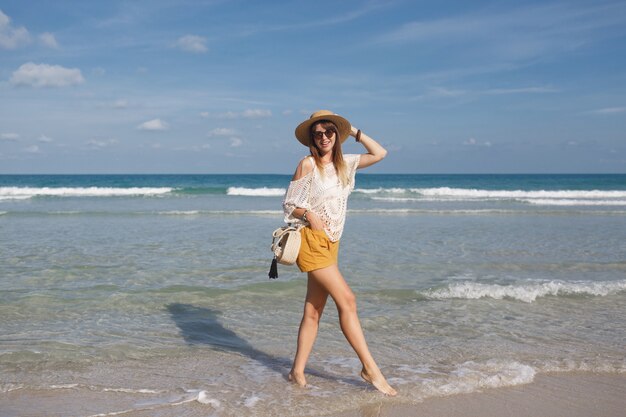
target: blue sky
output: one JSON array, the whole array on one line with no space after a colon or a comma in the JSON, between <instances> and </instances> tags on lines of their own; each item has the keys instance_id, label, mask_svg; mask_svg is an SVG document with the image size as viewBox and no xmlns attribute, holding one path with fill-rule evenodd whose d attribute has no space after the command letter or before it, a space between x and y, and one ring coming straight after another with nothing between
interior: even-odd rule
<instances>
[{"instance_id":1,"label":"blue sky","mask_svg":"<svg viewBox=\"0 0 626 417\"><path fill-rule=\"evenodd\" d=\"M317 109L326 108L343 115L390 150L388 158L369 171L385 173L485 173L626 172L626 2L622 1L321 1L231 1L227 0L73 1L3 0L0 4L0 173L290 173L307 150L294 139L293 128ZM362 152L362 148L351 142L343 148L346 153Z\"/></svg>"}]
</instances>

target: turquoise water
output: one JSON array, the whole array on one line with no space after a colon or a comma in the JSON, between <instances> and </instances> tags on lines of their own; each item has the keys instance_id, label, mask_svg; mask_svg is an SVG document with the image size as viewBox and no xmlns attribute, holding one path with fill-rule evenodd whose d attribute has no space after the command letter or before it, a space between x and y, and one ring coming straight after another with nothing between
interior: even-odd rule
<instances>
[{"instance_id":1,"label":"turquoise water","mask_svg":"<svg viewBox=\"0 0 626 417\"><path fill-rule=\"evenodd\" d=\"M278 281L268 281L270 232L282 223L281 203L290 175L107 175L101 176L0 176L0 409L3 415L93 415L147 409L167 414L193 403L200 415L285 415L295 408L316 415L356 408L381 398L358 379L358 363L339 330L333 304L329 302L309 367L311 389L299 390L284 381L293 355L306 282L295 267L280 266ZM340 268L358 297L361 320L372 351L405 403L426 398L530 382L538 372L625 372L626 308L626 175L358 175L340 251Z\"/></svg>"}]
</instances>

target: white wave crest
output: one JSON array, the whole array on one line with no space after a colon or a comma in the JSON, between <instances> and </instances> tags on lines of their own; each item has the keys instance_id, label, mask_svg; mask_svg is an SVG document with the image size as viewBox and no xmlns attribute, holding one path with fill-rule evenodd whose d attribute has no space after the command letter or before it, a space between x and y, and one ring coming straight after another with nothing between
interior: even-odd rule
<instances>
[{"instance_id":1,"label":"white wave crest","mask_svg":"<svg viewBox=\"0 0 626 417\"><path fill-rule=\"evenodd\" d=\"M413 202L417 201L422 202L451 202L484 201L503 200L500 198L496 199L484 198L470 198L440 197L371 197L372 200L382 201L397 202Z\"/></svg>"},{"instance_id":2,"label":"white wave crest","mask_svg":"<svg viewBox=\"0 0 626 417\"><path fill-rule=\"evenodd\" d=\"M161 211L157 212L157 214L162 215L188 215L192 216L195 215L199 215L201 212L198 210L173 210L171 211Z\"/></svg>"},{"instance_id":3,"label":"white wave crest","mask_svg":"<svg viewBox=\"0 0 626 417\"><path fill-rule=\"evenodd\" d=\"M597 200L565 199L525 199L521 200L530 204L539 205L567 206L626 206L626 200Z\"/></svg>"},{"instance_id":4,"label":"white wave crest","mask_svg":"<svg viewBox=\"0 0 626 417\"><path fill-rule=\"evenodd\" d=\"M0 201L5 200L22 200L31 198L31 196L26 195L25 197L24 195L6 196L0 195Z\"/></svg>"},{"instance_id":5,"label":"white wave crest","mask_svg":"<svg viewBox=\"0 0 626 417\"><path fill-rule=\"evenodd\" d=\"M190 210L186 211L182 210L173 210L171 211L160 211L155 214L161 215L184 216L211 215L262 215L260 216L269 215L278 215L284 212L280 210ZM150 213L144 213L140 212L136 214L152 214Z\"/></svg>"},{"instance_id":6,"label":"white wave crest","mask_svg":"<svg viewBox=\"0 0 626 417\"><path fill-rule=\"evenodd\" d=\"M270 188L266 187L258 188L232 187L227 188L227 195L236 196L262 196L266 197L283 196L287 190L283 188Z\"/></svg>"},{"instance_id":7,"label":"white wave crest","mask_svg":"<svg viewBox=\"0 0 626 417\"><path fill-rule=\"evenodd\" d=\"M221 402L217 399L211 398L208 393L207 391L200 391L197 397L197 401L202 404L214 406L212 407L216 408L220 408L221 404Z\"/></svg>"},{"instance_id":8,"label":"white wave crest","mask_svg":"<svg viewBox=\"0 0 626 417\"><path fill-rule=\"evenodd\" d=\"M64 384L52 385L48 388L53 389L57 389L61 390L68 389L73 389L79 387L79 384L75 383L71 383L73 384Z\"/></svg>"},{"instance_id":9,"label":"white wave crest","mask_svg":"<svg viewBox=\"0 0 626 417\"><path fill-rule=\"evenodd\" d=\"M565 295L581 295L606 296L626 290L626 280L619 281L589 282L568 282L552 281L540 283L532 283L520 285L504 285L469 282L451 284L446 288L427 291L422 294L432 299L473 299L488 298L499 299L510 298L529 303L534 302L538 297Z\"/></svg>"},{"instance_id":10,"label":"white wave crest","mask_svg":"<svg viewBox=\"0 0 626 417\"><path fill-rule=\"evenodd\" d=\"M597 358L578 361L570 359L555 360L547 361L538 368L542 372L583 372L606 373L626 374L626 359L610 361L612 360Z\"/></svg>"},{"instance_id":11,"label":"white wave crest","mask_svg":"<svg viewBox=\"0 0 626 417\"><path fill-rule=\"evenodd\" d=\"M0 393L7 393L25 388L26 387L22 384L4 383L0 385Z\"/></svg>"},{"instance_id":12,"label":"white wave crest","mask_svg":"<svg viewBox=\"0 0 626 417\"><path fill-rule=\"evenodd\" d=\"M536 372L533 367L513 361L490 360L484 363L479 363L472 361L466 362L457 366L451 373L450 377L445 379L445 383L438 381L425 384L425 389L427 396L444 396L469 393L475 392L481 389L490 388L495 388L519 385L531 383L534 379Z\"/></svg>"},{"instance_id":13,"label":"white wave crest","mask_svg":"<svg viewBox=\"0 0 626 417\"><path fill-rule=\"evenodd\" d=\"M253 396L246 398L244 402L244 406L248 408L252 408L262 399L258 396Z\"/></svg>"},{"instance_id":14,"label":"white wave crest","mask_svg":"<svg viewBox=\"0 0 626 417\"><path fill-rule=\"evenodd\" d=\"M524 213L524 211L520 210L490 209L458 209L442 210L420 209L412 209L408 208L404 209L388 209L380 208L378 209L348 209L348 213L371 214L404 215L411 214L449 214L453 215L464 214L482 215L487 214L515 214Z\"/></svg>"},{"instance_id":15,"label":"white wave crest","mask_svg":"<svg viewBox=\"0 0 626 417\"><path fill-rule=\"evenodd\" d=\"M424 196L476 198L534 199L542 198L545 199L594 199L607 198L611 199L618 198L626 198L626 191L618 190L538 190L534 191L518 190L490 190L441 187L439 188L412 188L410 191Z\"/></svg>"},{"instance_id":16,"label":"white wave crest","mask_svg":"<svg viewBox=\"0 0 626 417\"><path fill-rule=\"evenodd\" d=\"M161 390L145 389L141 389L121 388L103 388L102 391L105 392L117 392L121 393L140 394L158 394L166 392Z\"/></svg>"},{"instance_id":17,"label":"white wave crest","mask_svg":"<svg viewBox=\"0 0 626 417\"><path fill-rule=\"evenodd\" d=\"M622 190L496 190L439 187L435 188L387 188L355 189L355 192L364 194L374 200L392 202L468 202L503 200L511 200L534 205L561 206L626 206L626 191Z\"/></svg>"},{"instance_id":18,"label":"white wave crest","mask_svg":"<svg viewBox=\"0 0 626 417\"><path fill-rule=\"evenodd\" d=\"M69 197L100 197L123 196L144 196L165 194L171 192L174 188L166 187L134 187L128 188L106 187L41 187L37 188L33 187L0 187L0 199L26 199L38 196Z\"/></svg>"},{"instance_id":19,"label":"white wave crest","mask_svg":"<svg viewBox=\"0 0 626 417\"><path fill-rule=\"evenodd\" d=\"M408 189L402 188L385 188L365 189L357 188L353 191L357 193L370 194L388 194L386 193L399 194L406 193Z\"/></svg>"}]
</instances>

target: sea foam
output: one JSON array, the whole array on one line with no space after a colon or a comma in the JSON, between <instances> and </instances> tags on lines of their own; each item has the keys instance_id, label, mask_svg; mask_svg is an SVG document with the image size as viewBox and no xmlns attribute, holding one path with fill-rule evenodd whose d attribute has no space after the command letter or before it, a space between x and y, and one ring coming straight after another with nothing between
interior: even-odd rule
<instances>
[{"instance_id":1,"label":"sea foam","mask_svg":"<svg viewBox=\"0 0 626 417\"><path fill-rule=\"evenodd\" d=\"M168 187L132 187L128 188L108 187L41 187L37 188L33 187L0 187L0 199L26 199L38 196L65 197L100 197L123 196L147 196L164 194L169 193L175 189Z\"/></svg>"},{"instance_id":2,"label":"sea foam","mask_svg":"<svg viewBox=\"0 0 626 417\"><path fill-rule=\"evenodd\" d=\"M626 200L593 200L589 199L585 200L577 199L522 199L522 201L530 204L541 205L566 206L626 206Z\"/></svg>"},{"instance_id":3,"label":"sea foam","mask_svg":"<svg viewBox=\"0 0 626 417\"><path fill-rule=\"evenodd\" d=\"M235 187L229 187L227 190L227 195L234 196L257 196L268 197L283 196L287 190L283 188L271 188L265 187L257 188Z\"/></svg>"},{"instance_id":4,"label":"sea foam","mask_svg":"<svg viewBox=\"0 0 626 417\"><path fill-rule=\"evenodd\" d=\"M557 205L561 206L608 205L618 206L626 205L626 191L620 190L495 190L442 187L434 188L387 188L355 189L356 193L364 194L370 198L376 200L392 202L431 202L444 201L449 202L472 201L512 200L535 205Z\"/></svg>"},{"instance_id":5,"label":"sea foam","mask_svg":"<svg viewBox=\"0 0 626 417\"><path fill-rule=\"evenodd\" d=\"M593 199L606 198L626 198L626 191L616 190L538 190L534 191L518 190L496 190L468 189L444 187L438 188L411 188L410 191L425 196L438 196L455 197L478 198L503 198L507 199L536 198L556 198L560 199L589 198Z\"/></svg>"},{"instance_id":6,"label":"sea foam","mask_svg":"<svg viewBox=\"0 0 626 417\"><path fill-rule=\"evenodd\" d=\"M478 363L473 361L469 361L459 365L452 371L450 376L445 383L442 384L438 381L427 386L426 391L432 395L443 396L476 392L481 389L490 388L495 388L519 385L531 383L534 379L536 372L533 367L514 361L490 360L484 363Z\"/></svg>"},{"instance_id":7,"label":"sea foam","mask_svg":"<svg viewBox=\"0 0 626 417\"><path fill-rule=\"evenodd\" d=\"M509 298L529 303L534 302L537 298L549 296L576 295L605 296L618 293L626 290L626 280L618 281L584 282L570 282L554 281L512 285L487 284L474 282L467 282L450 284L445 288L426 291L421 294L431 299L474 299L487 298L500 299Z\"/></svg>"}]
</instances>

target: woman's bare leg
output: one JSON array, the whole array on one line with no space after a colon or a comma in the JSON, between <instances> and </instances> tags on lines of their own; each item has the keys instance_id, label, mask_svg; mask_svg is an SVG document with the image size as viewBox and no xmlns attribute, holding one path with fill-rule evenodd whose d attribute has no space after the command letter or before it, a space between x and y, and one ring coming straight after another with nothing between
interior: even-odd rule
<instances>
[{"instance_id":1,"label":"woman's bare leg","mask_svg":"<svg viewBox=\"0 0 626 417\"><path fill-rule=\"evenodd\" d=\"M342 330L346 338L355 351L363 366L361 376L367 381L371 383L380 391L388 395L394 396L398 393L387 382L374 360L368 348L357 313L356 302L356 298L341 274L336 264L328 267L309 272L309 282L314 281L328 293L333 298L338 309L340 324Z\"/></svg>"},{"instance_id":2,"label":"woman's bare leg","mask_svg":"<svg viewBox=\"0 0 626 417\"><path fill-rule=\"evenodd\" d=\"M292 368L289 374L289 379L301 386L306 386L306 381L304 371L307 362L317 335L320 320L329 294L316 280L311 278L309 272L309 277L307 283L307 291L303 315L299 330L298 338L297 349Z\"/></svg>"}]
</instances>

